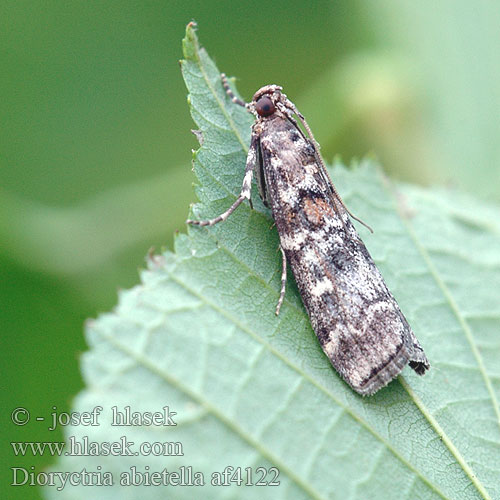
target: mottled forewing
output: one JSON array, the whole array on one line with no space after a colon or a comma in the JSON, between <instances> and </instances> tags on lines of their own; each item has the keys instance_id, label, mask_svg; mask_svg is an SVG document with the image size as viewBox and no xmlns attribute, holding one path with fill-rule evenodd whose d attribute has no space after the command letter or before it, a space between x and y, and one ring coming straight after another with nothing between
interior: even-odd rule
<instances>
[{"instance_id":1,"label":"mottled forewing","mask_svg":"<svg viewBox=\"0 0 500 500\"><path fill-rule=\"evenodd\" d=\"M294 124L284 117L278 115L263 125L260 135L260 152L267 199L271 207L283 248L294 275L309 317L323 349L336 369L353 388L362 394L371 394L394 378L412 357L412 353L418 348L423 353L406 320L340 202L336 198L318 160L315 149Z\"/></svg>"}]
</instances>

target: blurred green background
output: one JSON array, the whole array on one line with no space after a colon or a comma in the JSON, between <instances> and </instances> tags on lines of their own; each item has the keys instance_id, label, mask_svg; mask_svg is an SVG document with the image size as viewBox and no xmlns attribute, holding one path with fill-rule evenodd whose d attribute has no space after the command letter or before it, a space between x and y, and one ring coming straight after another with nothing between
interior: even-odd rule
<instances>
[{"instance_id":1,"label":"blurred green background","mask_svg":"<svg viewBox=\"0 0 500 500\"><path fill-rule=\"evenodd\" d=\"M346 162L374 151L391 177L417 183L454 185L485 199L500 201L500 3L491 1L437 0L329 1L217 2L197 1L5 1L0 6L1 88L0 231L2 346L2 464L40 468L53 462L52 456L14 458L9 441L60 440L63 435L35 422L17 428L9 421L12 408L26 406L34 416L71 408L71 399L82 386L78 365L78 354L84 350L83 321L115 305L117 289L133 286L138 280L137 272L150 246L171 248L173 231L183 231L189 203L194 201L190 150L197 147L178 64L186 22L197 20L200 39L222 71L238 77L238 89L247 99L263 84L279 83L307 118L328 162L337 154ZM8 488L12 473L3 467L2 498L40 498L38 489L26 487Z\"/></svg>"}]
</instances>

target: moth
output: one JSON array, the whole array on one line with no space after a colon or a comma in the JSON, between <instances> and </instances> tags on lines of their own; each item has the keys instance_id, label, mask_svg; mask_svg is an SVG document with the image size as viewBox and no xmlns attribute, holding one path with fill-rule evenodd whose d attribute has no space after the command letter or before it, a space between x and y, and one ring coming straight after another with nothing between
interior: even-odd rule
<instances>
[{"instance_id":1,"label":"moth","mask_svg":"<svg viewBox=\"0 0 500 500\"><path fill-rule=\"evenodd\" d=\"M187 223L202 226L211 226L228 218L241 203L247 200L251 203L251 186L254 172L261 200L271 210L279 236L282 259L281 289L276 309L278 315L284 299L288 264L292 271L313 328L324 351L337 371L348 384L361 395L372 395L398 375L407 363L418 375L423 375L430 366L422 348L352 223L351 218L367 226L349 212L331 181L310 128L303 116L277 85L267 85L258 90L249 104L236 97L230 88L226 76L222 74L222 84L227 94L234 103L244 107L257 118L253 125L241 192L231 207L217 217L205 221L188 220Z\"/></svg>"}]
</instances>

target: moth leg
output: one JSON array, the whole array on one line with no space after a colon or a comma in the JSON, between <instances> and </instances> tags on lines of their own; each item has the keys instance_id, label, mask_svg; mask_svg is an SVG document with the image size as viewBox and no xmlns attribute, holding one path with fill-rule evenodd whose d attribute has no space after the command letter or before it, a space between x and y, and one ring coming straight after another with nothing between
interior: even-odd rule
<instances>
[{"instance_id":1,"label":"moth leg","mask_svg":"<svg viewBox=\"0 0 500 500\"><path fill-rule=\"evenodd\" d=\"M222 84L225 90L227 95L231 98L232 102L246 108L247 104L243 101L234 95L234 94L229 85L227 77L225 73L221 73L221 76Z\"/></svg>"},{"instance_id":2,"label":"moth leg","mask_svg":"<svg viewBox=\"0 0 500 500\"><path fill-rule=\"evenodd\" d=\"M280 244L280 248L282 256L282 266L281 285L281 289L279 298L275 313L277 315L279 315L280 309L284 299L286 286L287 274L287 262L285 253L283 249Z\"/></svg>"},{"instance_id":3,"label":"moth leg","mask_svg":"<svg viewBox=\"0 0 500 500\"><path fill-rule=\"evenodd\" d=\"M185 222L193 225L206 226L211 226L219 222L226 220L245 199L250 200L250 205L252 208L251 199L251 186L254 168L256 164L258 141L258 134L252 132L252 136L251 143L247 158L244 177L241 191L238 197L228 210L216 217L210 220L198 221L189 219Z\"/></svg>"}]
</instances>

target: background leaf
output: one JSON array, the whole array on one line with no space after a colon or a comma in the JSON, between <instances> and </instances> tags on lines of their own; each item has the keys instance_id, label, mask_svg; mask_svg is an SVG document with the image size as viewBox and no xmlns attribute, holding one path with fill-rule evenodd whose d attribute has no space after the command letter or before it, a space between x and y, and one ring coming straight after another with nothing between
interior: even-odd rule
<instances>
[{"instance_id":1,"label":"background leaf","mask_svg":"<svg viewBox=\"0 0 500 500\"><path fill-rule=\"evenodd\" d=\"M82 412L100 404L105 410L99 427L73 427L67 434L97 441L115 441L125 434L131 442L177 441L183 444L184 457L64 457L55 470L95 469L98 465L117 476L130 468L177 471L183 465L204 473L207 484L211 473L227 467L279 467L280 487L180 487L110 488L65 488L67 498L187 498L454 498L500 498L500 340L500 211L459 193L391 184L371 162L365 162L350 171L337 164L331 174L348 207L375 228L375 236L359 231L425 349L433 368L422 378L408 371L374 396L362 399L342 382L319 347L295 287L290 283L280 317L273 315L279 292L280 261L277 236L269 214L254 194L255 211L243 205L226 222L212 228L191 228L175 240L175 252L150 257L140 285L122 293L116 310L88 323L87 338L91 348L82 358L82 368L87 387L75 400L75 410ZM251 117L224 95L218 69L199 46L192 25L188 26L184 43L183 75L187 84L192 115L203 135L202 148L193 156L200 203L193 208L193 216L201 218L218 214L234 200L241 186ZM157 411L167 404L176 413L177 427L114 427L108 426L110 406L131 406L134 411ZM57 496L53 487L47 494Z\"/></svg>"}]
</instances>

